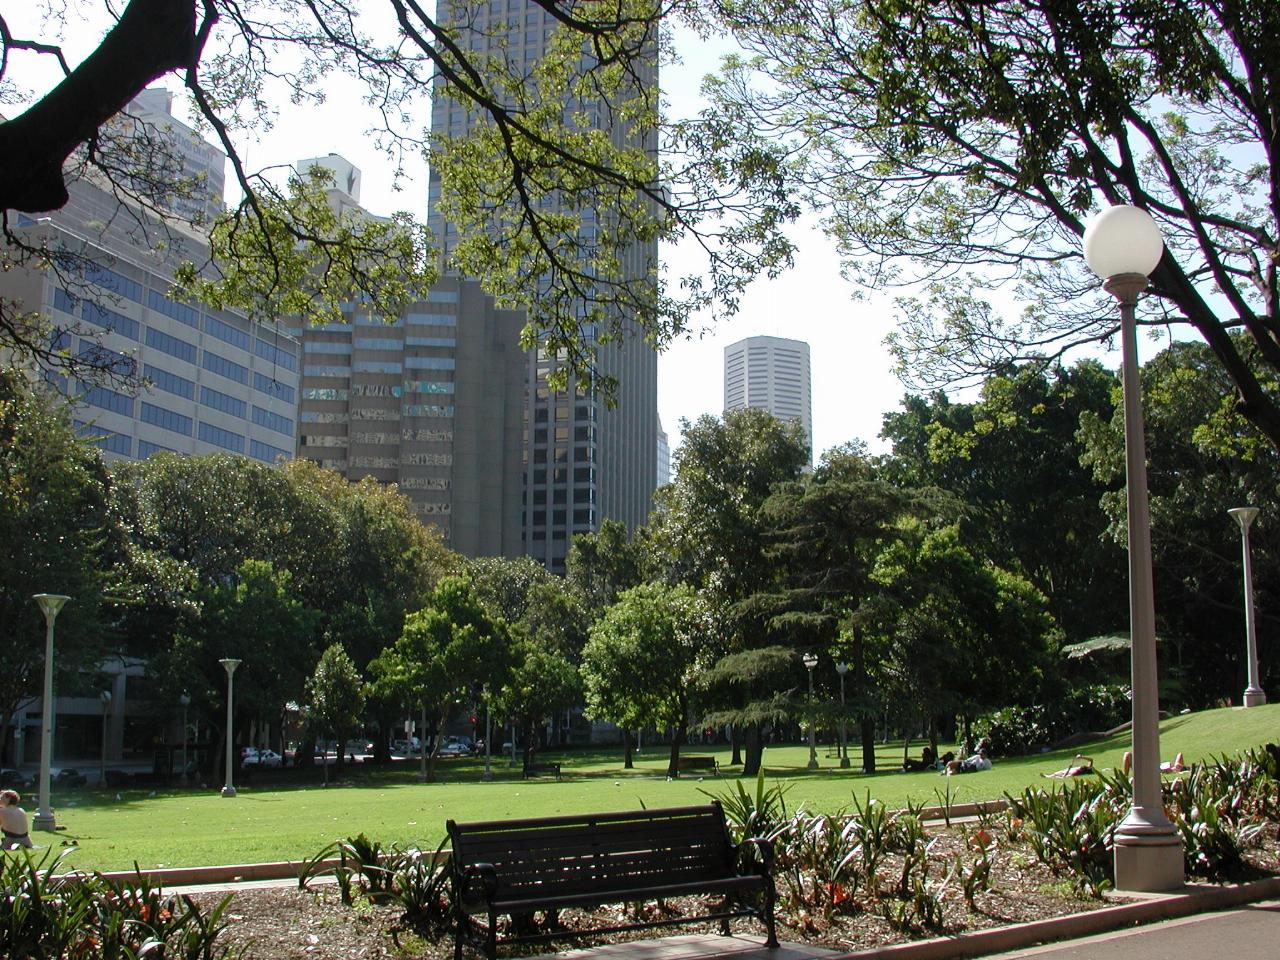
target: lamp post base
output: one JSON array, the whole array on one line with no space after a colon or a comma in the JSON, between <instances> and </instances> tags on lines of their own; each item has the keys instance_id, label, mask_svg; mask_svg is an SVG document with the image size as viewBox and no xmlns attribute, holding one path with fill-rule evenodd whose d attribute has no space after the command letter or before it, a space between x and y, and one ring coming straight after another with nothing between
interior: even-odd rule
<instances>
[{"instance_id":1,"label":"lamp post base","mask_svg":"<svg viewBox=\"0 0 1280 960\"><path fill-rule=\"evenodd\" d=\"M1184 859L1181 844L1176 834L1138 837L1117 837L1114 851L1115 885L1116 891L1149 892L1163 892L1181 888L1185 884Z\"/></svg>"},{"instance_id":2,"label":"lamp post base","mask_svg":"<svg viewBox=\"0 0 1280 960\"><path fill-rule=\"evenodd\" d=\"M56 820L53 811L49 810L47 813L42 811L35 814L32 819L31 823L32 829L39 831L53 832L57 830Z\"/></svg>"},{"instance_id":3,"label":"lamp post base","mask_svg":"<svg viewBox=\"0 0 1280 960\"><path fill-rule=\"evenodd\" d=\"M850 762L848 756L842 756L840 763L840 768L846 769L850 767Z\"/></svg>"},{"instance_id":4,"label":"lamp post base","mask_svg":"<svg viewBox=\"0 0 1280 960\"><path fill-rule=\"evenodd\" d=\"M224 785L220 792L222 797L234 798L237 795L236 790L232 785Z\"/></svg>"},{"instance_id":5,"label":"lamp post base","mask_svg":"<svg viewBox=\"0 0 1280 960\"><path fill-rule=\"evenodd\" d=\"M1264 705L1267 703L1267 697L1263 690L1255 688L1249 688L1244 692L1243 699L1243 703L1246 708Z\"/></svg>"}]
</instances>

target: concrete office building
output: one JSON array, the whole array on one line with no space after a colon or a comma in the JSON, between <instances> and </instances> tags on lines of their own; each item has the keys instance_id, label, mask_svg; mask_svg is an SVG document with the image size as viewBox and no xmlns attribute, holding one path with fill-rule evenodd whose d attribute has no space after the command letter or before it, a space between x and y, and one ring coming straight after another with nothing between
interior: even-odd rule
<instances>
[{"instance_id":1,"label":"concrete office building","mask_svg":"<svg viewBox=\"0 0 1280 960\"><path fill-rule=\"evenodd\" d=\"M300 344L273 325L256 324L233 312L214 310L176 301L169 296L174 267L185 257L201 262L207 251L202 233L181 222L160 225L123 204L115 195L85 179L69 183L70 201L61 209L41 218L18 215L16 229L30 245L65 251L71 255L61 270L43 269L32 262L0 274L0 297L50 317L57 347L81 355L94 354L121 372L139 374L149 385L136 396L106 384L89 387L47 374L66 395L82 397L72 412L76 428L95 439L108 458L143 458L160 451L196 454L229 451L269 462L294 456ZM210 212L220 206L221 167L192 147L200 167L183 173L218 172L218 177L192 176L201 189L184 200ZM163 128L181 144L196 136L190 129L168 116ZM156 239L164 238L163 255L157 253Z\"/></svg>"},{"instance_id":2,"label":"concrete office building","mask_svg":"<svg viewBox=\"0 0 1280 960\"><path fill-rule=\"evenodd\" d=\"M553 572L562 572L570 541L575 533L596 531L604 518L617 519L632 529L647 518L656 484L657 404L657 353L637 336L623 342L595 346L601 372L618 378L617 405L611 410L599 394L578 395L575 389L555 394L547 385L547 377L556 367L557 359L544 350L529 351L525 376L523 552L545 563ZM501 38L488 41L491 53L501 49L512 64L531 64L543 54L557 22L546 10L527 0L498 0L485 4L442 4L438 14L449 25L471 24L479 32L498 24L506 25ZM432 131L454 137L465 136L473 118L463 106L439 94L433 100ZM457 239L457 229L438 213L441 183L433 173L429 183L429 225L446 255ZM650 277L656 269L657 251L656 244L636 245L623 268L627 276ZM616 141L626 137L627 131L620 124L609 130ZM588 215L581 229L588 233L599 228ZM603 119L607 110L581 110ZM656 60L649 81L657 88Z\"/></svg>"},{"instance_id":3,"label":"concrete office building","mask_svg":"<svg viewBox=\"0 0 1280 960\"><path fill-rule=\"evenodd\" d=\"M452 548L468 556L520 555L524 356L517 343L524 314L496 309L478 283L446 277L430 291L426 301L410 304L392 324L351 309L341 322L298 330L304 352L298 455L355 480L366 476L398 486L424 524L435 525ZM336 174L329 201L342 210L359 210L360 172L342 157L332 154L299 162L300 171L319 164Z\"/></svg>"},{"instance_id":4,"label":"concrete office building","mask_svg":"<svg viewBox=\"0 0 1280 960\"><path fill-rule=\"evenodd\" d=\"M671 465L669 443L669 438L659 419L657 437L657 456L656 481L658 488L670 483L670 469Z\"/></svg>"},{"instance_id":5,"label":"concrete office building","mask_svg":"<svg viewBox=\"0 0 1280 960\"><path fill-rule=\"evenodd\" d=\"M780 420L801 422L812 453L811 385L809 345L805 342L769 336L757 336L740 341L725 347L724 376L724 408L726 412L750 407L767 410Z\"/></svg>"}]
</instances>

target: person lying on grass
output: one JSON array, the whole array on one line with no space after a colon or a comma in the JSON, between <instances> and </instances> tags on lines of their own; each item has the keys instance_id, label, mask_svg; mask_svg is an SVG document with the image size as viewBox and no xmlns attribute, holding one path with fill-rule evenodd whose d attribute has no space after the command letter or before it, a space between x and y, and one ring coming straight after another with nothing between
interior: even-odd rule
<instances>
[{"instance_id":1,"label":"person lying on grass","mask_svg":"<svg viewBox=\"0 0 1280 960\"><path fill-rule=\"evenodd\" d=\"M1044 778L1065 779L1071 777L1086 775L1091 775L1095 773L1092 758L1077 754L1071 763L1060 770L1045 774L1041 774Z\"/></svg>"},{"instance_id":2,"label":"person lying on grass","mask_svg":"<svg viewBox=\"0 0 1280 960\"><path fill-rule=\"evenodd\" d=\"M986 746L980 745L976 754L964 759L954 759L946 764L945 774L949 775L979 772L992 769L992 763L988 756Z\"/></svg>"}]
</instances>

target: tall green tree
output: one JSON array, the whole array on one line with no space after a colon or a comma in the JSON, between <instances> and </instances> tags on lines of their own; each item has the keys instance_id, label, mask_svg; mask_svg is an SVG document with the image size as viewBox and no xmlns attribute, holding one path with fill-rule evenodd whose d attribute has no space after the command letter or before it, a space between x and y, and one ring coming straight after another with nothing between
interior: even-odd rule
<instances>
[{"instance_id":1,"label":"tall green tree","mask_svg":"<svg viewBox=\"0 0 1280 960\"><path fill-rule=\"evenodd\" d=\"M108 568L122 548L107 508L109 480L96 449L75 435L65 406L14 369L0 372L0 746L8 742L8 722L24 701L40 696L43 681L45 621L32 597L38 593L62 594L72 597L57 619L55 655L56 689L62 689L81 672L93 669L108 647L106 634L112 615L103 605L124 591L113 591Z\"/></svg>"},{"instance_id":2,"label":"tall green tree","mask_svg":"<svg viewBox=\"0 0 1280 960\"><path fill-rule=\"evenodd\" d=\"M1073 641L1113 631L1127 620L1126 595L1114 587L1125 578L1125 552L1106 532L1109 521L1101 506L1102 495L1116 490L1124 477L1100 478L1083 463L1084 447L1078 436L1082 416L1111 418L1118 380L1095 361L1084 361L1072 367L1046 371L1029 364L987 378L976 402L955 403L939 392L926 399L908 395L899 411L885 415L881 436L892 443L892 451L877 462L880 474L898 485L944 489L965 506L958 518L970 542L981 544L983 553L1004 567L1022 573L1047 596L1052 614Z\"/></svg>"},{"instance_id":3,"label":"tall green tree","mask_svg":"<svg viewBox=\"0 0 1280 960\"><path fill-rule=\"evenodd\" d=\"M583 653L582 674L589 715L627 728L650 726L673 731L667 776L677 778L679 751L685 741L698 666L707 666L707 609L692 589L684 585L672 587L649 582L625 591L594 627Z\"/></svg>"},{"instance_id":4,"label":"tall green tree","mask_svg":"<svg viewBox=\"0 0 1280 960\"><path fill-rule=\"evenodd\" d=\"M644 546L640 539L631 537L623 523L606 517L597 532L574 535L566 561L566 579L582 598L588 610L596 617L614 603L622 591L638 585L643 581L646 562Z\"/></svg>"},{"instance_id":5,"label":"tall green tree","mask_svg":"<svg viewBox=\"0 0 1280 960\"><path fill-rule=\"evenodd\" d=\"M581 702L582 688L578 669L556 645L548 645L536 639L522 638L515 643L513 649L513 666L508 680L495 694L493 705L499 716L510 717L520 733L525 764L529 763L536 745L539 727L558 716L564 710Z\"/></svg>"},{"instance_id":6,"label":"tall green tree","mask_svg":"<svg viewBox=\"0 0 1280 960\"><path fill-rule=\"evenodd\" d=\"M1280 455L1261 432L1242 417L1232 401L1228 379L1210 350L1204 344L1180 343L1161 351L1142 367L1156 610L1161 648L1162 691L1177 705L1207 706L1228 696L1238 701L1246 681L1240 530L1225 511L1233 506L1254 505L1262 511L1250 530L1261 666L1266 686L1275 691L1280 647L1275 644L1277 549L1274 518L1280 515ZM1123 421L1121 411L1112 417L1090 417L1081 429L1087 460L1104 484L1118 485L1124 478ZM1118 545L1125 541L1126 510L1122 489L1103 497L1111 537ZM1251 348L1241 342L1241 353L1253 360Z\"/></svg>"},{"instance_id":7,"label":"tall green tree","mask_svg":"<svg viewBox=\"0 0 1280 960\"><path fill-rule=\"evenodd\" d=\"M709 105L682 133L726 192L747 192L763 211L755 223L765 233L779 228L774 198L781 180L822 220L842 255L846 273L868 285L921 281L933 283L927 294L900 304L896 339L901 371L916 386L934 387L985 376L1014 360L1058 357L1076 345L1109 341L1117 330L1118 311L1083 265L1080 244L1087 214L1107 204L1130 203L1150 211L1166 234L1166 248L1140 310L1142 322L1173 326L1204 339L1229 379L1239 411L1280 448L1280 402L1263 381L1280 369L1280 290L1274 264L1280 245L1280 178L1274 154L1277 74L1274 47L1280 11L1272 0L1158 2L1098 0L826 0L816 3L756 2L711 5L709 29L730 32L746 50L706 85ZM1028 307L1020 316L1006 316L989 302L987 287L1008 281ZM1258 356L1253 364L1241 350L1246 341Z\"/></svg>"},{"instance_id":8,"label":"tall green tree","mask_svg":"<svg viewBox=\"0 0 1280 960\"><path fill-rule=\"evenodd\" d=\"M363 681L350 657L340 644L331 644L321 655L312 674L306 681L306 708L308 726L323 738L336 740L338 744L337 755L338 770L340 775L345 751L341 748L348 734L359 722L365 699ZM325 764L325 781L329 775Z\"/></svg>"},{"instance_id":9,"label":"tall green tree","mask_svg":"<svg viewBox=\"0 0 1280 960\"><path fill-rule=\"evenodd\" d=\"M509 628L505 620L490 613L477 596L469 579L452 576L442 579L429 598L427 606L406 616L402 636L369 665L375 686L384 698L397 700L405 706L423 708L433 717L437 734L442 733L459 706L479 696L484 685L496 693L509 678L513 658ZM433 780L435 764L442 738L438 735L429 756L424 758L426 779Z\"/></svg>"}]
</instances>

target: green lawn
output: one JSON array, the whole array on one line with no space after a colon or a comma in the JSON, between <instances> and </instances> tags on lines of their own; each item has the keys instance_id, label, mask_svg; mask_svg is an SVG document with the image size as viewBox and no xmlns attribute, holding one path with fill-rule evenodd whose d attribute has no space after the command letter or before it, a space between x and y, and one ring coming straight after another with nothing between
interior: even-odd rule
<instances>
[{"instance_id":1,"label":"green lawn","mask_svg":"<svg viewBox=\"0 0 1280 960\"><path fill-rule=\"evenodd\" d=\"M436 846L447 819L474 820L705 802L702 790L718 792L730 789L734 770L714 776L665 780L665 750L646 749L634 771L622 771L620 751L563 754L565 780L523 781L499 759L494 783L481 783L479 760L448 760L440 765L441 783L426 785L406 770L366 772L348 767L350 778L339 785L268 789L243 788L236 799L223 799L214 791L159 793L126 791L118 802L113 794L82 790L53 796L58 822L66 826L54 842L79 845L69 864L80 869L128 869L136 861L142 868L304 859L337 838L363 832L375 840ZM997 761L993 771L948 779L935 773L890 772L901 762L902 744L882 746L877 757L885 772L870 777L838 768L838 760L819 747L820 771L806 772L807 747L790 745L767 748L764 758L769 777L789 784L788 806L831 811L848 806L853 795L870 795L894 807L909 799L933 803L950 783L953 802L994 798L1042 781L1040 774L1063 767L1077 749L1092 756L1098 767L1118 766L1129 739L1125 734L1081 748ZM1253 747L1280 738L1280 704L1246 710L1224 709L1170 718L1162 724L1162 752L1167 760L1181 750L1189 762ZM690 747L688 753L715 753L725 764L729 750ZM52 836L35 834L38 843Z\"/></svg>"}]
</instances>

